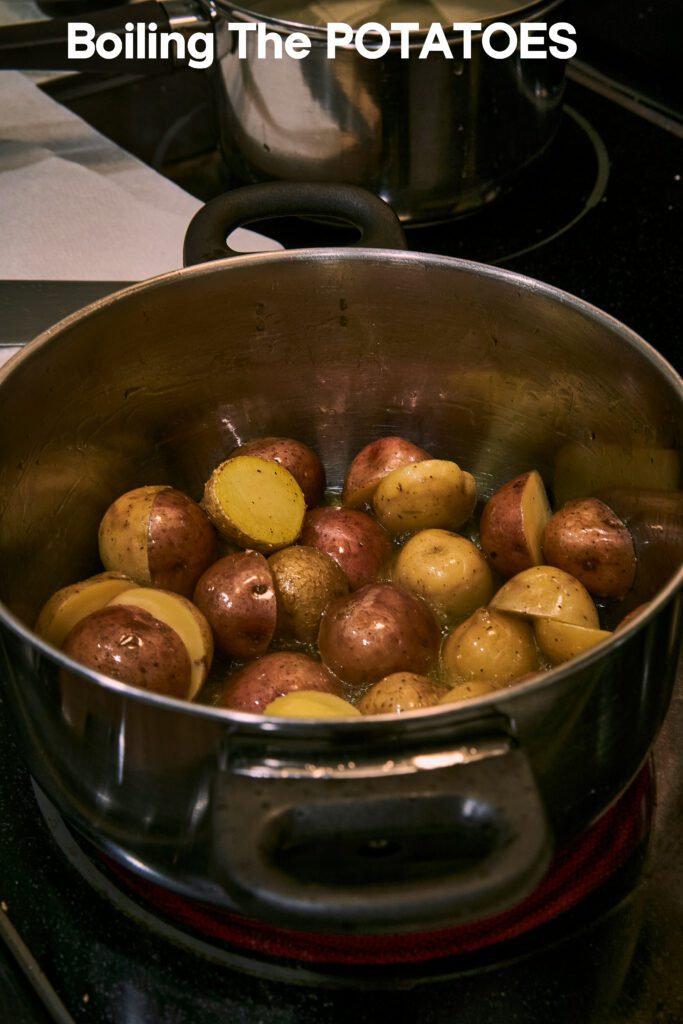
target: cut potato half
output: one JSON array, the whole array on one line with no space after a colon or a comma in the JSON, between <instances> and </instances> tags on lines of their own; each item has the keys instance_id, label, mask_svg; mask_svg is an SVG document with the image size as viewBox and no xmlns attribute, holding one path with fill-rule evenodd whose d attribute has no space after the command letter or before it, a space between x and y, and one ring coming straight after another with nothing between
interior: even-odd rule
<instances>
[{"instance_id":1,"label":"cut potato half","mask_svg":"<svg viewBox=\"0 0 683 1024\"><path fill-rule=\"evenodd\" d=\"M589 593L583 585L571 575L556 567L543 565L530 568L511 578L494 596L490 603L491 609L532 617L545 617L590 628L599 628L598 612Z\"/></svg>"},{"instance_id":2,"label":"cut potato half","mask_svg":"<svg viewBox=\"0 0 683 1024\"><path fill-rule=\"evenodd\" d=\"M138 588L121 593L109 602L110 606L122 605L139 608L171 628L179 635L187 650L191 667L191 687L185 698L192 701L204 683L213 659L213 639L210 627L204 616L190 601L175 593L147 588Z\"/></svg>"},{"instance_id":3,"label":"cut potato half","mask_svg":"<svg viewBox=\"0 0 683 1024\"><path fill-rule=\"evenodd\" d=\"M480 534L482 549L493 566L504 576L511 576L530 567L543 564L542 538L545 527L552 514L543 481L536 469L519 476L505 484L494 493L483 509L480 525Z\"/></svg>"},{"instance_id":4,"label":"cut potato half","mask_svg":"<svg viewBox=\"0 0 683 1024\"><path fill-rule=\"evenodd\" d=\"M583 653L613 635L610 631L582 626L571 623L562 622L551 618L536 618L534 622L534 630L537 644L541 652L552 664L557 665Z\"/></svg>"},{"instance_id":5,"label":"cut potato half","mask_svg":"<svg viewBox=\"0 0 683 1024\"><path fill-rule=\"evenodd\" d=\"M115 572L105 572L61 589L51 596L42 609L36 622L35 630L38 635L56 647L61 647L74 626L91 613L104 607L118 594L136 587L134 581L124 574Z\"/></svg>"},{"instance_id":6,"label":"cut potato half","mask_svg":"<svg viewBox=\"0 0 683 1024\"><path fill-rule=\"evenodd\" d=\"M202 506L221 535L242 547L252 548L263 553L274 551L294 543L301 532L306 506L302 490L292 474L280 464L254 456L237 456L221 464L212 474L205 487Z\"/></svg>"},{"instance_id":7,"label":"cut potato half","mask_svg":"<svg viewBox=\"0 0 683 1024\"><path fill-rule=\"evenodd\" d=\"M290 718L304 718L309 719L351 717L360 717L361 713L358 709L348 701L334 694L320 691L313 691L299 690L278 697L266 706L264 714Z\"/></svg>"}]
</instances>

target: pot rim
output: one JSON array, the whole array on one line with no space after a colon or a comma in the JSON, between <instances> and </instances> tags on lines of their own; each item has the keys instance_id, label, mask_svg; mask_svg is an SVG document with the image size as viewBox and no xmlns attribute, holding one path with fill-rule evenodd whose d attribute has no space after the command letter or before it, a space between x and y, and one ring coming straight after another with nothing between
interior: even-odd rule
<instances>
[{"instance_id":1,"label":"pot rim","mask_svg":"<svg viewBox=\"0 0 683 1024\"><path fill-rule=\"evenodd\" d=\"M264 24L270 29L288 34L303 31L313 42L322 42L327 40L327 26L310 24L271 16L264 16L247 6L227 0L213 0L214 7L218 16L234 18L247 23L255 22ZM492 15L482 19L482 30L472 34L472 40L480 40L487 25L500 21L515 26L529 19L530 15L540 15L566 3L566 0L527 0L521 3L510 0L510 11L499 15ZM410 34L409 50L421 48L429 30L428 26ZM400 32L389 32L392 42L388 53L396 52L400 47ZM446 25L442 25L448 40L457 41L458 35ZM353 51L355 47L347 45L337 47L341 51Z\"/></svg>"},{"instance_id":2,"label":"pot rim","mask_svg":"<svg viewBox=\"0 0 683 1024\"><path fill-rule=\"evenodd\" d=\"M79 664L42 639L22 622L0 600L0 624L58 665L123 697L225 724L235 723L250 731L283 737L350 736L358 731L389 727L395 729L398 720L407 731L422 728L426 718L438 728L449 721L476 720L495 710L499 704L525 698L526 694L551 686L598 663L605 653L628 642L665 607L683 585L683 568L682 564L669 582L638 612L627 626L583 654L508 689L453 704L413 710L407 715L392 713L335 719L290 719L228 710L148 692L110 678ZM419 252L354 247L350 248L299 249L252 253L175 270L131 285L96 301L63 319L40 334L0 368L0 392L7 386L15 370L72 325L118 302L124 302L140 292L171 287L180 279L224 273L234 266L269 264L274 261L304 263L310 260L362 262L375 259L385 265L408 263L429 266L453 267L466 274L497 279L532 293L540 293L557 304L570 306L586 317L609 327L627 344L644 356L675 387L683 407L683 379L666 359L651 345L619 320L592 304L559 288L510 270L459 258Z\"/></svg>"}]
</instances>

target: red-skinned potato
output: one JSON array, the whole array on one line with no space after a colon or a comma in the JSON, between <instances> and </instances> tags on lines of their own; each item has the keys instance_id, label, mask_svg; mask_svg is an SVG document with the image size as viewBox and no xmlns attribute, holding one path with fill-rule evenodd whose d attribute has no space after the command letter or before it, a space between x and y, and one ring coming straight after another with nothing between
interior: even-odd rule
<instances>
[{"instance_id":1,"label":"red-skinned potato","mask_svg":"<svg viewBox=\"0 0 683 1024\"><path fill-rule=\"evenodd\" d=\"M523 474L506 483L493 494L483 509L480 524L480 537L482 549L493 567L504 576L511 576L532 566L543 564L542 538L544 529L551 515L551 511L543 482L538 472L534 470Z\"/></svg>"},{"instance_id":2,"label":"red-skinned potato","mask_svg":"<svg viewBox=\"0 0 683 1024\"><path fill-rule=\"evenodd\" d=\"M354 458L347 473L342 493L342 504L352 508L359 508L370 502L380 480L394 470L402 466L429 459L431 455L408 440L398 437L393 436L381 438L366 445Z\"/></svg>"},{"instance_id":3,"label":"red-skinned potato","mask_svg":"<svg viewBox=\"0 0 683 1024\"><path fill-rule=\"evenodd\" d=\"M247 660L265 653L274 635L277 615L277 605L273 580L266 558L258 552L246 551L227 555L217 561L202 574L195 588L193 602L209 621L218 649L231 658Z\"/></svg>"},{"instance_id":4,"label":"red-skinned potato","mask_svg":"<svg viewBox=\"0 0 683 1024\"><path fill-rule=\"evenodd\" d=\"M107 570L125 573L140 585L150 585L190 596L199 577L216 557L216 535L206 515L199 505L180 491L168 486L149 485L127 492L114 501L106 511L99 528L99 547L101 560Z\"/></svg>"},{"instance_id":5,"label":"red-skinned potato","mask_svg":"<svg viewBox=\"0 0 683 1024\"><path fill-rule=\"evenodd\" d=\"M569 573L581 582L592 595L605 598L622 598L632 589L636 571L636 555L632 537L627 527L608 505L596 498L583 498L568 502L564 507L554 514L547 524L543 536L543 550L546 562Z\"/></svg>"},{"instance_id":6,"label":"red-skinned potato","mask_svg":"<svg viewBox=\"0 0 683 1024\"><path fill-rule=\"evenodd\" d=\"M337 676L353 687L365 686L400 671L426 674L435 660L439 642L439 630L431 610L421 599L390 583L370 584L345 597L338 598L329 604L322 616L318 640L319 651L324 664Z\"/></svg>"},{"instance_id":7,"label":"red-skinned potato","mask_svg":"<svg viewBox=\"0 0 683 1024\"><path fill-rule=\"evenodd\" d=\"M331 600L348 593L349 587L345 574L332 558L317 548L300 545L295 545L271 555L267 563L272 574L277 603L277 621L275 635L277 640L311 644L316 643L321 615Z\"/></svg>"},{"instance_id":8,"label":"red-skinned potato","mask_svg":"<svg viewBox=\"0 0 683 1024\"><path fill-rule=\"evenodd\" d=\"M322 461L315 451L303 442L285 437L258 438L248 442L231 452L228 458L246 455L251 455L280 464L292 474L302 490L307 507L314 507L322 502L326 485L326 475Z\"/></svg>"},{"instance_id":9,"label":"red-skinned potato","mask_svg":"<svg viewBox=\"0 0 683 1024\"><path fill-rule=\"evenodd\" d=\"M294 652L272 652L261 657L245 666L231 677L221 695L216 706L241 712L261 713L277 698L294 691L320 691L343 697L342 684L325 667L307 655Z\"/></svg>"},{"instance_id":10,"label":"red-skinned potato","mask_svg":"<svg viewBox=\"0 0 683 1024\"><path fill-rule=\"evenodd\" d=\"M365 715L394 713L399 714L416 709L435 706L444 693L444 687L428 677L409 672L398 672L385 677L376 683L366 692L358 703L359 710Z\"/></svg>"},{"instance_id":11,"label":"red-skinned potato","mask_svg":"<svg viewBox=\"0 0 683 1024\"><path fill-rule=\"evenodd\" d=\"M359 510L335 507L324 507L309 511L305 517L300 539L301 544L317 548L332 558L346 575L351 590L355 590L380 578L388 565L393 552L393 545L387 533L367 514Z\"/></svg>"},{"instance_id":12,"label":"red-skinned potato","mask_svg":"<svg viewBox=\"0 0 683 1024\"><path fill-rule=\"evenodd\" d=\"M85 617L70 632L63 645L64 653L81 664L111 678L148 691L182 699L190 694L192 683L191 661L186 646L177 632L145 610L131 606L109 605Z\"/></svg>"}]
</instances>

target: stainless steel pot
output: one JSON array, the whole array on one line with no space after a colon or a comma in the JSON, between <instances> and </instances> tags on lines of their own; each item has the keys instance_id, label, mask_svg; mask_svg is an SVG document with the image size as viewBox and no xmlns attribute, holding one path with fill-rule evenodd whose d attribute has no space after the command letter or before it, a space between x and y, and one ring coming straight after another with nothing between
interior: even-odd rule
<instances>
[{"instance_id":1,"label":"stainless steel pot","mask_svg":"<svg viewBox=\"0 0 683 1024\"><path fill-rule=\"evenodd\" d=\"M434 927L487 915L519 900L542 876L554 846L583 829L623 791L646 757L669 702L681 637L680 531L653 530L649 547L659 547L658 578L648 578L648 544L641 548L639 594L654 599L608 644L542 676L470 703L406 715L334 722L298 722L238 714L147 694L80 668L30 632L37 610L53 589L95 571L97 522L109 502L127 487L170 480L196 497L210 471L235 443L263 434L290 434L316 446L337 486L352 455L369 439L396 432L474 471L483 495L532 465L550 480L572 451L622 472L645 452L670 464L681 455L683 384L671 367L628 328L577 298L511 272L445 257L363 247L250 255L180 270L102 299L43 334L0 372L0 589L5 692L31 772L70 824L127 867L186 894L281 924L315 930L382 932ZM249 189L205 207L187 237L189 258L217 256L233 223L264 212ZM313 206L319 213L358 221L358 192ZM291 199L276 189L273 213L286 212ZM637 479L630 500L642 512ZM402 244L393 224L386 244Z\"/></svg>"},{"instance_id":2,"label":"stainless steel pot","mask_svg":"<svg viewBox=\"0 0 683 1024\"><path fill-rule=\"evenodd\" d=\"M484 54L479 33L473 37L471 59L465 59L461 37L448 31L453 60L436 52L421 60L419 54L431 21L468 20L487 25L498 20L518 29L523 20L553 24L563 0L479 0L474 4L418 5L412 15L407 4L378 5L377 18L420 21L425 31L413 34L408 59L401 58L399 37L382 59L366 59L350 46L340 49L333 61L326 56L326 25L297 23L291 6L256 1L252 9L222 0L148 0L128 8L96 13L89 18L98 30L123 35L125 23L151 24L188 36L198 31L215 33L216 58L210 71L214 84L218 136L226 160L237 180L245 183L277 179L313 182L343 182L365 187L385 199L403 221L417 223L446 219L494 200L552 142L561 117L566 61L554 58L522 59L518 51L500 61ZM0 67L82 70L85 66L66 57L66 19L0 29ZM281 38L294 31L304 31L313 43L306 58L258 59L255 34L248 36L245 56L239 58L237 34L228 27L231 23L263 23ZM170 70L173 60L106 60L89 58L88 71ZM336 6L301 5L301 16L335 17ZM339 7L341 21L350 18L348 3ZM264 13L282 9L282 18Z\"/></svg>"}]
</instances>

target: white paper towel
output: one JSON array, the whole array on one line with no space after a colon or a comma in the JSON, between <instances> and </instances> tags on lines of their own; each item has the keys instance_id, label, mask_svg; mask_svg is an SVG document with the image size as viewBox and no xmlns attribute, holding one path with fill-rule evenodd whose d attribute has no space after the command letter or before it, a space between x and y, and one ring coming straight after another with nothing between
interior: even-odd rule
<instances>
[{"instance_id":1,"label":"white paper towel","mask_svg":"<svg viewBox=\"0 0 683 1024\"><path fill-rule=\"evenodd\" d=\"M200 202L111 142L41 91L29 78L18 72L0 72L0 279L101 280L139 280L181 267L184 232ZM236 248L247 252L282 248L278 243L242 228L233 238Z\"/></svg>"}]
</instances>

